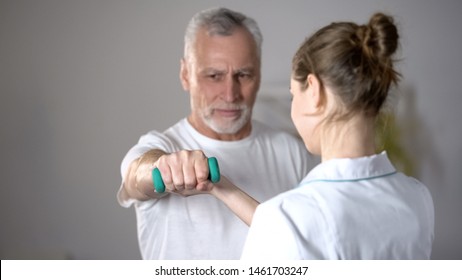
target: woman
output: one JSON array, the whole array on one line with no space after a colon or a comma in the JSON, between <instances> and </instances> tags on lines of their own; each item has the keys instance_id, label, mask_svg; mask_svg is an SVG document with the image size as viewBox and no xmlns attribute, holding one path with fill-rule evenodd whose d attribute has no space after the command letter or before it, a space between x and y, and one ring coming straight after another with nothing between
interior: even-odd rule
<instances>
[{"instance_id":1,"label":"woman","mask_svg":"<svg viewBox=\"0 0 462 280\"><path fill-rule=\"evenodd\" d=\"M391 17L379 13L372 16L367 26L348 22L333 23L319 30L302 44L293 58L291 89L293 97L291 117L308 151L321 156L322 162L309 173L296 189L284 193L259 205L225 178L218 185L204 184L198 187L208 191L223 201L242 219L251 225L242 255L242 259L429 259L434 233L434 207L429 191L422 183L395 170L385 151L376 155L375 138L375 125L377 116L388 94L390 86L397 83L400 75L394 70L392 57L398 46L398 33Z\"/></svg>"}]
</instances>

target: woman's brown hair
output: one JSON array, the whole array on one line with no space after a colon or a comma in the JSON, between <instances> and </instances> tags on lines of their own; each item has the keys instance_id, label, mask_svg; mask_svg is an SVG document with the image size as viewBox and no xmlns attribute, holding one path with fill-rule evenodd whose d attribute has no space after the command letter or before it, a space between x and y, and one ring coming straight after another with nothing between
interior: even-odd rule
<instances>
[{"instance_id":1,"label":"woman's brown hair","mask_svg":"<svg viewBox=\"0 0 462 280\"><path fill-rule=\"evenodd\" d=\"M345 106L346 113L339 118L348 117L351 113L363 112L368 116L376 116L385 100L391 84L396 84L401 76L394 69L392 55L396 52L398 45L398 33L392 17L377 12L370 18L368 25L360 25L350 22L335 22L321 29L304 41L294 56L292 63L292 77L301 84L302 89L307 89L307 74L314 74L319 80L322 86L328 86L340 99Z\"/></svg>"}]
</instances>

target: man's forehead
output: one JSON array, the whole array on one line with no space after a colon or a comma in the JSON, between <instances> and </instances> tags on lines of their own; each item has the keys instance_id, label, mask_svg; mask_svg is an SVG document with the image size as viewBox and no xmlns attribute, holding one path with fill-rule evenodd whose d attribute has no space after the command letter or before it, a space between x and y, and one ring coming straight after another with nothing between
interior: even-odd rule
<instances>
[{"instance_id":1,"label":"man's forehead","mask_svg":"<svg viewBox=\"0 0 462 280\"><path fill-rule=\"evenodd\" d=\"M226 73L230 71L230 70L234 72L234 73L239 72L254 72L256 68L256 67L253 66L243 67L232 68L224 66L220 67L221 66L212 67L214 66L210 67L206 67L198 68L200 72L219 72Z\"/></svg>"}]
</instances>

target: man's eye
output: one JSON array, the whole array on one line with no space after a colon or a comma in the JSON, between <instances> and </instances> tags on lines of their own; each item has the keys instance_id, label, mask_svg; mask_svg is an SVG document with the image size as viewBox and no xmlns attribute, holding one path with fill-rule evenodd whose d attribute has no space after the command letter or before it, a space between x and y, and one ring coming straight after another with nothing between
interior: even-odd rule
<instances>
[{"instance_id":1,"label":"man's eye","mask_svg":"<svg viewBox=\"0 0 462 280\"><path fill-rule=\"evenodd\" d=\"M248 73L241 73L238 75L240 79L251 79L252 77L252 75Z\"/></svg>"},{"instance_id":2,"label":"man's eye","mask_svg":"<svg viewBox=\"0 0 462 280\"><path fill-rule=\"evenodd\" d=\"M209 74L208 77L209 78L213 80L220 80L221 76L220 74Z\"/></svg>"}]
</instances>

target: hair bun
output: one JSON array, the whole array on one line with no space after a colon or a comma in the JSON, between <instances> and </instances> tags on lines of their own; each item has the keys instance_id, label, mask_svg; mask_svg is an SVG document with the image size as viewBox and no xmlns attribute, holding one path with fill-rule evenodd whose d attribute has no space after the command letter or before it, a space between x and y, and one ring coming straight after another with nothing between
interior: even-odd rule
<instances>
[{"instance_id":1,"label":"hair bun","mask_svg":"<svg viewBox=\"0 0 462 280\"><path fill-rule=\"evenodd\" d=\"M362 42L362 46L365 52L371 54L380 60L381 59L386 59L393 55L397 49L398 45L398 34L397 29L393 21L392 17L386 15L382 13L375 13L370 19L368 25L361 26L358 30L358 36Z\"/></svg>"}]
</instances>

